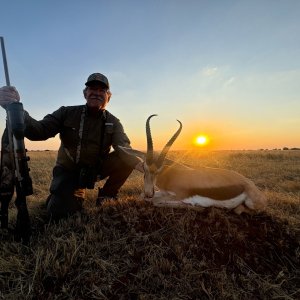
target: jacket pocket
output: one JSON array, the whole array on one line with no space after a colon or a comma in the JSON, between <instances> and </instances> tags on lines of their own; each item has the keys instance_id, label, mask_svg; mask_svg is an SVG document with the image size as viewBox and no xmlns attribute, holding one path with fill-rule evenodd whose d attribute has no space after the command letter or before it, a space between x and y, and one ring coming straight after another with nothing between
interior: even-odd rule
<instances>
[{"instance_id":1,"label":"jacket pocket","mask_svg":"<svg viewBox=\"0 0 300 300\"><path fill-rule=\"evenodd\" d=\"M79 139L79 132L78 125L71 122L67 122L66 120L60 134L60 135L62 142L63 143L65 147L70 148L76 147L78 143Z\"/></svg>"},{"instance_id":2,"label":"jacket pocket","mask_svg":"<svg viewBox=\"0 0 300 300\"><path fill-rule=\"evenodd\" d=\"M113 123L105 123L103 138L101 150L101 154L103 155L107 155L110 151L112 144L113 133L114 133Z\"/></svg>"}]
</instances>

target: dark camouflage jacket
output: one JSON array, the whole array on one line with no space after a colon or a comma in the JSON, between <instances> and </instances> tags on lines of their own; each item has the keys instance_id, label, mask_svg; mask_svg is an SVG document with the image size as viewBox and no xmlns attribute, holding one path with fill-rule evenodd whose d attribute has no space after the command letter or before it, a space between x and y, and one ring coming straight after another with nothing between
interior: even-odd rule
<instances>
[{"instance_id":1,"label":"dark camouflage jacket","mask_svg":"<svg viewBox=\"0 0 300 300\"><path fill-rule=\"evenodd\" d=\"M38 121L29 116L25 111L25 125L26 123L25 136L29 139L35 141L45 140L54 136L59 133L60 134L61 144L58 153L57 160L57 164L71 170L79 166L94 166L101 163L101 161L110 151L112 146L116 150L117 145L126 147L130 147L130 141L125 133L122 125L117 118L107 111L100 112L96 117L89 114L86 105L61 107L56 111L51 114L46 115L43 120Z\"/></svg>"}]
</instances>

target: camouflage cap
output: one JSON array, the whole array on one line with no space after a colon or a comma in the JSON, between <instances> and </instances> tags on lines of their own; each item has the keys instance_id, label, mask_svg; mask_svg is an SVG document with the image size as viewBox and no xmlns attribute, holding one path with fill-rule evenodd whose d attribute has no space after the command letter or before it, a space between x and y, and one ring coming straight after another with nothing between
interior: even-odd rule
<instances>
[{"instance_id":1,"label":"camouflage cap","mask_svg":"<svg viewBox=\"0 0 300 300\"><path fill-rule=\"evenodd\" d=\"M106 76L100 73L95 73L91 74L88 78L86 83L85 84L86 86L90 86L93 82L99 82L105 85L108 89L110 88L109 83L109 82Z\"/></svg>"}]
</instances>

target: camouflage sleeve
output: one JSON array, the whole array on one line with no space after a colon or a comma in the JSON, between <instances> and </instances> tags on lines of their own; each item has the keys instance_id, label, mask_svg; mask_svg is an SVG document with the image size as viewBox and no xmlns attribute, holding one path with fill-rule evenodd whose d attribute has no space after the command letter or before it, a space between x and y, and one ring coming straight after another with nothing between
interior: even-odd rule
<instances>
[{"instance_id":1,"label":"camouflage sleeve","mask_svg":"<svg viewBox=\"0 0 300 300\"><path fill-rule=\"evenodd\" d=\"M131 148L130 143L130 141L128 137L124 131L124 129L121 123L117 118L114 124L114 130L112 138L112 145L115 150L116 150L117 147L115 146L121 146Z\"/></svg>"},{"instance_id":2,"label":"camouflage sleeve","mask_svg":"<svg viewBox=\"0 0 300 300\"><path fill-rule=\"evenodd\" d=\"M36 120L29 115L27 111L25 111L25 137L29 139L34 141L45 140L49 138L53 137L58 133L59 133L61 129L63 124L64 112L65 108L63 106L51 114L46 115L42 120Z\"/></svg>"}]
</instances>

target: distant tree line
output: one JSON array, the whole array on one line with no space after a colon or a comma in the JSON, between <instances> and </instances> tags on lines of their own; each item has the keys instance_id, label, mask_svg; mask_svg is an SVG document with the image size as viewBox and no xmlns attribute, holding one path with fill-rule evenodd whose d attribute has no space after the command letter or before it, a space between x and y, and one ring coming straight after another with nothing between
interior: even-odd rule
<instances>
[{"instance_id":1,"label":"distant tree line","mask_svg":"<svg viewBox=\"0 0 300 300\"><path fill-rule=\"evenodd\" d=\"M300 148L294 147L293 148L283 147L282 149L280 148L275 148L271 150L300 150ZM261 151L267 151L270 149L258 149Z\"/></svg>"},{"instance_id":2,"label":"distant tree line","mask_svg":"<svg viewBox=\"0 0 300 300\"><path fill-rule=\"evenodd\" d=\"M283 147L283 150L300 150L300 148L293 148Z\"/></svg>"}]
</instances>

